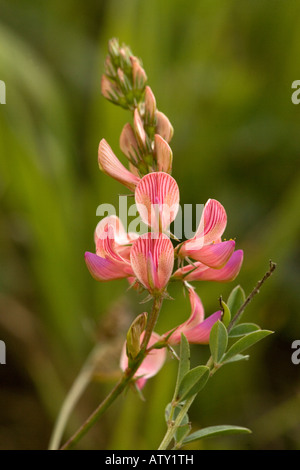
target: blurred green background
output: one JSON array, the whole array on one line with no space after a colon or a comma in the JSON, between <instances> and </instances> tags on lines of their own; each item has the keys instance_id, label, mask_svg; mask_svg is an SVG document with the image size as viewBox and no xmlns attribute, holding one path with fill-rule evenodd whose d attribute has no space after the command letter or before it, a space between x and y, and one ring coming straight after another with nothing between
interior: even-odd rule
<instances>
[{"instance_id":1,"label":"blurred green background","mask_svg":"<svg viewBox=\"0 0 300 470\"><path fill-rule=\"evenodd\" d=\"M229 365L220 370L195 402L189 414L194 428L219 424L232 424L251 427L253 435L206 440L189 448L222 449L300 449L300 367L291 363L291 341L300 338L299 240L300 224L299 107L291 103L292 82L300 78L299 48L300 38L299 18L300 5L297 1L232 0L223 1L138 0L66 1L0 0L0 79L5 81L7 89L6 104L0 106L0 232L1 236L0 305L0 338L6 343L7 365L0 365L0 449L43 449L47 447L52 428L63 399L95 343L100 342L104 349L98 380L89 387L77 406L67 429L66 438L82 422L111 388L117 378L119 350L132 317L150 305L141 305L135 291L126 293L127 281L99 284L89 275L84 262L84 251L94 251L93 232L97 222L96 209L101 202L116 204L125 189L98 170L97 149L100 138L105 137L119 156L118 141L121 129L132 116L107 102L100 94L100 82L108 39L114 36L130 45L135 55L141 57L160 110L167 114L176 130L171 144L174 155L173 175L179 184L182 203L203 203L210 197L220 200L228 212L227 238L235 237L239 248L245 249L245 260L239 278L230 284L198 283L197 288L208 315L217 310L219 294L226 299L231 289L239 282L248 294L268 268L269 258L278 264L278 269L249 307L244 318L276 332L253 349L248 362ZM122 449L156 449L165 431L163 411L172 395L176 369L175 361L169 360L162 371L146 384L144 403L130 389L82 441L77 448ZM161 333L187 318L191 308L179 288L172 286L171 293L176 300L165 302L156 330ZM193 364L198 364L207 357L207 347L193 346Z\"/></svg>"}]
</instances>

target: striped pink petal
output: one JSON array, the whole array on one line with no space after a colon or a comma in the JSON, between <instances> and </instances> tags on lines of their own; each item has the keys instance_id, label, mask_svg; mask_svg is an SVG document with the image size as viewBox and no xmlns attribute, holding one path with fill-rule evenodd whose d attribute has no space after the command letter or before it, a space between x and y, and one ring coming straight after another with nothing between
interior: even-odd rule
<instances>
[{"instance_id":1,"label":"striped pink petal","mask_svg":"<svg viewBox=\"0 0 300 470\"><path fill-rule=\"evenodd\" d=\"M195 263L196 268L192 265L188 265L184 267L177 270L174 274L174 278L180 279L184 278L184 280L189 281L195 281L200 280L207 281L228 282L234 280L238 274L240 270L243 260L243 250L236 250L232 255L228 262L220 269L216 269L208 267L199 261Z\"/></svg>"},{"instance_id":2,"label":"striped pink petal","mask_svg":"<svg viewBox=\"0 0 300 470\"><path fill-rule=\"evenodd\" d=\"M170 174L172 171L172 164L173 156L172 151L170 147L166 141L159 135L155 134L154 138L155 146L155 151L158 171L160 171L165 172Z\"/></svg>"},{"instance_id":3,"label":"striped pink petal","mask_svg":"<svg viewBox=\"0 0 300 470\"><path fill-rule=\"evenodd\" d=\"M94 254L86 251L85 256L85 261L88 268L92 276L97 280L102 282L119 279L127 277L134 275L133 274L130 264L125 262L121 262L113 259L107 259Z\"/></svg>"},{"instance_id":4,"label":"striped pink petal","mask_svg":"<svg viewBox=\"0 0 300 470\"><path fill-rule=\"evenodd\" d=\"M218 269L225 265L230 258L234 251L235 247L235 240L230 240L226 241L203 246L198 249L195 248L196 244L194 244L194 248L189 248L189 245L184 242L179 252L181 257L186 256L190 257L197 261L199 261L208 266L212 268L216 268Z\"/></svg>"},{"instance_id":5,"label":"striped pink petal","mask_svg":"<svg viewBox=\"0 0 300 470\"><path fill-rule=\"evenodd\" d=\"M208 317L201 323L183 332L186 336L189 343L198 344L208 344L210 335L211 329L215 322L221 319L222 315L222 311L218 311ZM169 344L173 344L172 342Z\"/></svg>"},{"instance_id":6,"label":"striped pink petal","mask_svg":"<svg viewBox=\"0 0 300 470\"><path fill-rule=\"evenodd\" d=\"M162 292L169 280L172 273L174 261L174 251L172 243L166 235L159 233L161 234L146 233L133 242L130 255L131 265L135 275L142 285L151 292Z\"/></svg>"},{"instance_id":7,"label":"striped pink petal","mask_svg":"<svg viewBox=\"0 0 300 470\"><path fill-rule=\"evenodd\" d=\"M176 217L179 207L179 189L175 179L168 174L163 172L154 172L146 175L142 178L135 191L135 199L137 207L143 221L157 231L159 229L165 230Z\"/></svg>"},{"instance_id":8,"label":"striped pink petal","mask_svg":"<svg viewBox=\"0 0 300 470\"><path fill-rule=\"evenodd\" d=\"M168 339L168 343L174 345L179 344L181 340L181 333L183 333L186 337L190 343L203 344L207 344L209 341L209 337L211 329L214 323L221 318L223 312L219 311L204 320L204 309L201 301L199 297L193 288L189 288L189 294L191 305L191 314L188 320L179 326L174 332ZM164 335L164 336L168 336L169 332Z\"/></svg>"},{"instance_id":9,"label":"striped pink petal","mask_svg":"<svg viewBox=\"0 0 300 470\"><path fill-rule=\"evenodd\" d=\"M162 367L166 359L166 348L160 349L154 349L149 352L137 371L133 377L138 378L136 383L140 390L144 386L147 380L157 374ZM122 350L120 362L120 366L123 371L127 370L128 364L128 358L126 354L126 343L125 343ZM157 333L153 332L151 335L148 345L148 349L161 339ZM142 342L144 336L143 332L139 340Z\"/></svg>"},{"instance_id":10,"label":"striped pink petal","mask_svg":"<svg viewBox=\"0 0 300 470\"><path fill-rule=\"evenodd\" d=\"M213 199L209 199L205 205L197 231L195 237L189 243L189 248L193 248L193 242L198 244L199 248L199 240L203 240L203 245L214 242L221 237L226 227L227 221L227 217L226 212L223 206L218 201Z\"/></svg>"},{"instance_id":11,"label":"striped pink petal","mask_svg":"<svg viewBox=\"0 0 300 470\"><path fill-rule=\"evenodd\" d=\"M112 177L123 184L129 189L134 190L140 179L125 168L118 159L113 152L111 148L104 138L99 143L98 157L98 161L100 169L106 174Z\"/></svg>"},{"instance_id":12,"label":"striped pink petal","mask_svg":"<svg viewBox=\"0 0 300 470\"><path fill-rule=\"evenodd\" d=\"M99 238L102 239L108 237L107 226L111 226L113 229L113 237L118 244L125 244L130 243L131 239L129 235L126 232L120 218L115 215L111 215L104 218L100 221L96 227L95 232L94 239L95 237L95 244Z\"/></svg>"}]
</instances>

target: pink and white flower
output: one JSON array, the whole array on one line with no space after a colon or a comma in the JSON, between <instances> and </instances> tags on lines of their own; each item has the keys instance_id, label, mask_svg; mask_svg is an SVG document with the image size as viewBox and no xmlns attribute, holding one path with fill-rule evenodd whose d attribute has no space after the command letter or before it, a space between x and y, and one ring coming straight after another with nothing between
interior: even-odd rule
<instances>
[{"instance_id":1,"label":"pink and white flower","mask_svg":"<svg viewBox=\"0 0 300 470\"><path fill-rule=\"evenodd\" d=\"M141 179L136 188L135 193L135 201L142 220L154 230L162 231L167 229L176 216L179 208L179 189L175 179L165 172L154 172L146 175Z\"/></svg>"},{"instance_id":2,"label":"pink and white flower","mask_svg":"<svg viewBox=\"0 0 300 470\"><path fill-rule=\"evenodd\" d=\"M225 282L229 282L235 279L239 272L241 268L243 260L243 250L236 250L232 255L227 263L223 267L219 269L211 268L204 264L200 262L195 262L194 265L190 264L178 269L172 276L176 279L183 279L186 281L208 281Z\"/></svg>"},{"instance_id":3,"label":"pink and white flower","mask_svg":"<svg viewBox=\"0 0 300 470\"><path fill-rule=\"evenodd\" d=\"M170 345L175 345L180 343L181 339L181 332L185 335L189 343L202 344L208 344L211 329L215 322L221 319L222 315L222 311L218 311L204 319L204 307L199 297L191 286L189 289L189 297L191 305L191 314L188 320L176 328L174 332L168 337L167 341ZM167 337L170 331L163 336Z\"/></svg>"},{"instance_id":4,"label":"pink and white flower","mask_svg":"<svg viewBox=\"0 0 300 470\"><path fill-rule=\"evenodd\" d=\"M136 379L136 384L140 390L143 388L147 380L157 374L162 367L166 359L166 351L165 347L160 349L151 349L147 354L144 360L138 369L134 376ZM120 366L123 371L127 370L128 364L128 358L126 352L126 341L122 350L120 362ZM148 345L148 349L152 346L162 338L156 333L154 331L151 335ZM140 338L140 342L142 342L144 336L143 332Z\"/></svg>"},{"instance_id":5,"label":"pink and white flower","mask_svg":"<svg viewBox=\"0 0 300 470\"><path fill-rule=\"evenodd\" d=\"M131 266L136 277L143 286L153 294L162 293L167 285L172 273L174 262L174 251L172 243L168 237L160 232L160 234L146 233L133 242L130 254Z\"/></svg>"}]
</instances>

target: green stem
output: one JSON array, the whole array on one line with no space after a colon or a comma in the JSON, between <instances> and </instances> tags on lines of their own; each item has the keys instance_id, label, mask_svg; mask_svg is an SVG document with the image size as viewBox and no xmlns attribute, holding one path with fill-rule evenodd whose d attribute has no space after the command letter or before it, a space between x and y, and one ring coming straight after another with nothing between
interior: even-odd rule
<instances>
[{"instance_id":1,"label":"green stem","mask_svg":"<svg viewBox=\"0 0 300 470\"><path fill-rule=\"evenodd\" d=\"M87 361L83 366L75 380L65 399L62 406L56 421L54 427L50 440L49 446L49 450L56 450L59 448L62 436L67 422L76 404L84 391L90 382L94 372L96 363L95 362L95 358L98 354L99 346L98 344L96 347L88 357Z\"/></svg>"},{"instance_id":2,"label":"green stem","mask_svg":"<svg viewBox=\"0 0 300 470\"><path fill-rule=\"evenodd\" d=\"M146 349L159 314L163 300L162 296L154 298L152 310L149 316L147 325L139 354L137 356L131 363L130 367L128 367L118 382L108 395L83 424L61 448L61 450L67 450L72 448L88 431L98 420L116 399L124 390L131 380L146 356Z\"/></svg>"},{"instance_id":3,"label":"green stem","mask_svg":"<svg viewBox=\"0 0 300 470\"><path fill-rule=\"evenodd\" d=\"M180 426L183 419L185 415L188 411L194 400L196 396L197 395L195 395L188 399L182 407L175 420L174 421L170 420L167 431L158 449L159 450L166 450L174 436L178 427Z\"/></svg>"}]
</instances>

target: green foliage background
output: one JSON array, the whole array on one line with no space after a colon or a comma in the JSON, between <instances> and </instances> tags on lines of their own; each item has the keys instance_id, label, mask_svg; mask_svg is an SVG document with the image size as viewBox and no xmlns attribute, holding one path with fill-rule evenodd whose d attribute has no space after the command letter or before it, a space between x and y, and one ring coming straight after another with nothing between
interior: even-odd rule
<instances>
[{"instance_id":1,"label":"green foliage background","mask_svg":"<svg viewBox=\"0 0 300 470\"><path fill-rule=\"evenodd\" d=\"M101 341L108 352L99 366L99 376L80 401L68 428L67 435L90 413L116 380L118 351L131 318L144 310L134 292L126 293L127 281L100 284L93 280L85 267L83 252L93 250L93 231L97 223L96 208L102 202L116 204L123 188L97 170L97 149L99 141L104 136L117 153L120 130L130 117L125 111L106 102L100 93L100 80L109 37L115 36L129 45L142 59L159 108L168 115L175 129L172 145L174 156L174 176L179 184L182 203L203 203L210 197L220 200L228 212L227 238L236 238L238 248L244 248L245 261L238 279L230 284L199 283L197 287L208 315L217 310L219 294L226 299L231 289L239 282L248 294L268 268L269 258L278 263L278 269L247 310L245 318L277 332L252 349L249 362L229 365L217 373L191 409L192 428L220 424L233 424L250 427L253 435L206 440L189 448L224 449L300 449L300 424L299 367L291 363L291 341L300 339L299 238L300 224L299 107L291 103L292 82L300 78L299 52L300 32L299 26L300 4L292 0L229 0L225 1L139 0L66 1L0 0L0 79L6 82L8 104L0 106L0 291L0 337L7 346L7 364L0 366L0 449L46 449L54 421L64 397L95 342ZM173 392L176 366L170 359L162 371L145 385L145 403L131 391L124 395L81 443L79 448L138 449L156 449L165 431L163 411ZM176 301L166 301L157 328L160 333L189 317L189 305L180 288L171 287ZM192 347L194 365L206 359L206 347Z\"/></svg>"}]
</instances>

